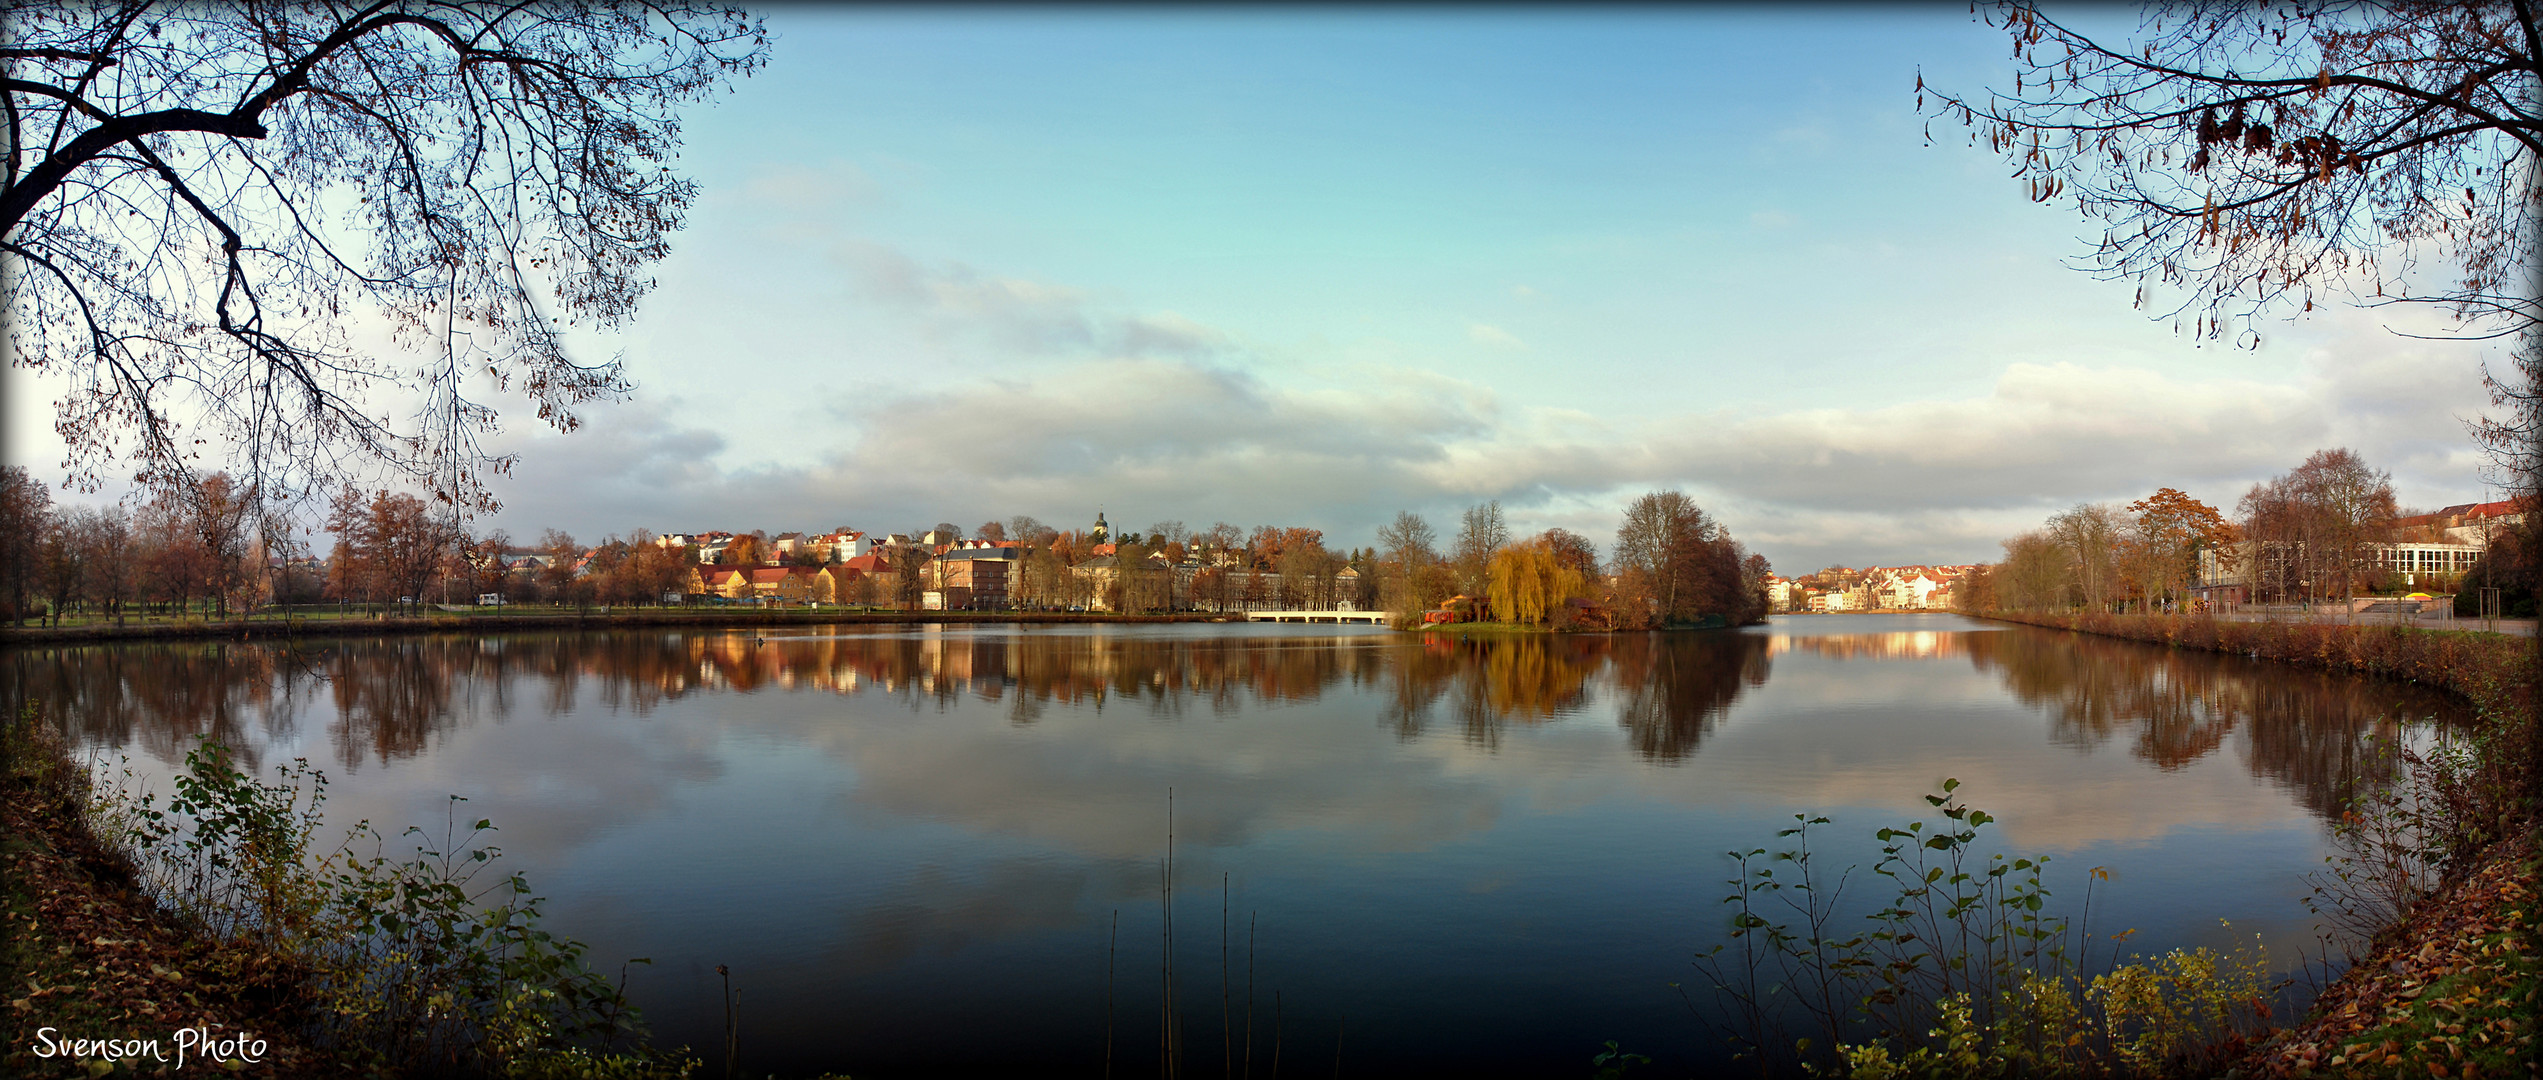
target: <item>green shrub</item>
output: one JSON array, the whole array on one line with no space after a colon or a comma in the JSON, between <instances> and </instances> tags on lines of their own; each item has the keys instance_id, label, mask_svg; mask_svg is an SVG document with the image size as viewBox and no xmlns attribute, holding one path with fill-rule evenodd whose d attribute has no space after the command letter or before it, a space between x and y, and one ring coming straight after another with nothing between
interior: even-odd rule
<instances>
[{"instance_id":1,"label":"green shrub","mask_svg":"<svg viewBox=\"0 0 2543 1080\"><path fill-rule=\"evenodd\" d=\"M313 1039L347 1049L387 1071L556 1078L685 1077L698 1065L683 1052L640 1050L643 1028L621 985L590 969L583 944L540 929L541 900L518 873L480 883L501 852L483 841L495 826L479 818L462 834L455 795L439 841L411 827L412 850L394 857L367 821L356 824L333 852L311 858L327 779L303 759L279 768L270 783L238 770L230 751L204 737L190 753L164 808L154 793L138 793L128 764L114 782L97 784L89 814L93 831L127 849L148 895L197 933L255 945L292 972L310 1011Z\"/></svg>"},{"instance_id":2,"label":"green shrub","mask_svg":"<svg viewBox=\"0 0 2543 1080\"><path fill-rule=\"evenodd\" d=\"M1723 901L1733 907L1731 941L1696 961L1720 1001L1735 1018L1734 1039L1764 1072L1800 1071L1866 1080L2035 1076L2156 1076L2195 1072L2267 1026L2271 982L2264 951L2177 950L2151 962L2137 960L2089 977L2089 928L2049 909L2044 857L1978 856L1976 842L1994 817L1957 800L1958 780L1925 797L1940 819L1877 829L1882 855L1872 869L1893 891L1888 903L1853 922L1839 913L1853 867L1831 878L1814 865L1809 832L1829 819L1802 814L1779 835L1784 849L1729 852L1739 871ZM1817 1037L1793 1038L1787 1026L1795 1009L1813 1023ZM2109 876L2097 867L2087 875L2086 913L2094 884Z\"/></svg>"}]
</instances>

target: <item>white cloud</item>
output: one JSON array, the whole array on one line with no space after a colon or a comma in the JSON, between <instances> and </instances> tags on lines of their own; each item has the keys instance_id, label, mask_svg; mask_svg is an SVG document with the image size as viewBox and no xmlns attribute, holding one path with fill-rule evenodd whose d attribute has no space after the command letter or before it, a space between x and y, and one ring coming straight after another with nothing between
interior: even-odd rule
<instances>
[{"instance_id":1,"label":"white cloud","mask_svg":"<svg viewBox=\"0 0 2543 1080\"><path fill-rule=\"evenodd\" d=\"M1468 337L1474 343L1495 349L1515 351L1523 351L1528 348L1527 343L1508 331L1490 324L1476 323L1468 328Z\"/></svg>"},{"instance_id":2,"label":"white cloud","mask_svg":"<svg viewBox=\"0 0 2543 1080\"><path fill-rule=\"evenodd\" d=\"M1090 291L1013 276L989 274L958 261L929 265L898 249L867 241L847 241L836 246L836 258L852 272L851 293L917 319L937 340L976 339L1006 351L1028 355L1083 354L1199 357L1222 352L1228 345L1226 334L1172 311L1142 316L1118 315Z\"/></svg>"},{"instance_id":3,"label":"white cloud","mask_svg":"<svg viewBox=\"0 0 2543 1080\"><path fill-rule=\"evenodd\" d=\"M1311 525L1343 544L1366 544L1376 525L1406 507L1443 521L1466 504L1497 497L1523 531L1559 524L1602 540L1619 507L1640 491L1680 486L1708 505L1746 542L1784 567L1989 558L1999 540L2074 502L2136 498L2160 486L2178 487L2227 509L2248 484L2291 467L2317 446L2350 445L2395 471L2405 499L2436 503L2477 494L2457 416L2477 401L2477 377L2398 355L2351 363L2335 343L2288 382L2181 378L2129 367L2016 362L1980 393L1920 394L1904 379L1896 404L1759 413L1730 409L1650 420L1512 404L1487 387L1416 369L1365 370L1324 383L1281 385L1241 368L1181 358L1120 356L1056 361L1021 377L976 379L886 397L837 402L838 427L804 435L800 457L754 470L713 467L722 439L678 424L678 404L620 407L573 438L542 437L526 454L513 504L528 514L608 513L598 528L876 526L975 521L1024 513L1067 523L1106 506L1123 518Z\"/></svg>"},{"instance_id":4,"label":"white cloud","mask_svg":"<svg viewBox=\"0 0 2543 1080\"><path fill-rule=\"evenodd\" d=\"M894 379L845 385L795 378L730 384L748 393L720 397L646 391L634 403L594 406L570 438L524 422L491 443L522 461L497 492L510 507L492 523L528 537L553 524L587 538L645 528L906 527L1027 515L1075 523L1103 505L1120 520L1299 524L1324 529L1336 544L1364 544L1396 510L1415 509L1443 524L1470 503L1499 498L1521 531L1560 525L1603 542L1625 500L1659 487L1692 493L1749 544L1784 567L1990 558L1999 540L2074 502L2130 499L2169 485L2227 509L2247 485L2291 467L2316 448L2348 445L2394 473L2401 501L2426 507L2481 497L2480 457L2463 428L2487 403L2464 346L2402 338L2384 328L2390 313L2332 311L2282 334L2266 355L2287 357L2276 371L2220 350L2215 373L2155 370L2125 353L2078 343L2074 358L2002 362L1986 385L1938 387L1907 373L1829 388L1826 404L1770 410L1736 404L1655 417L1630 386L1614 387L1603 407L1557 409L1422 366L1416 351L1375 339L1322 343L1276 364L1233 335L1171 310L1138 314L1095 291L916 258L878 243L835 247L861 298L962 350L904 354ZM57 450L13 392L10 455L58 485ZM1497 325L1471 324L1477 344L1527 347ZM1028 359L1027 365L943 362L975 354ZM1704 380L1707 360L1650 378ZM12 390L45 385L13 372Z\"/></svg>"}]
</instances>

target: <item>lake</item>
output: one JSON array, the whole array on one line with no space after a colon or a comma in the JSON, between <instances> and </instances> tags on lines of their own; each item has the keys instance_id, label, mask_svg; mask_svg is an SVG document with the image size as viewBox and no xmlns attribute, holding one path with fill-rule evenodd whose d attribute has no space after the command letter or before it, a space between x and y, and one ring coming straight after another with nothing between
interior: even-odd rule
<instances>
[{"instance_id":1,"label":"lake","mask_svg":"<svg viewBox=\"0 0 2543 1080\"><path fill-rule=\"evenodd\" d=\"M1249 996L1254 1070L1354 1074L1577 1075L1611 1038L1675 1074L1725 1061L1692 959L1726 938L1727 850L1768 846L1798 811L1831 816L1815 841L1823 860L1872 864L1874 827L1932 815L1920 797L1954 776L1966 801L1997 816L1985 849L2050 856L2057 902L2081 901L2086 868L2101 867L2092 925L2146 953L2262 935L2283 969L2312 941L2303 878L2326 854L2326 818L2356 786L2390 779L2368 744L2463 715L2456 701L2411 686L1934 614L1784 617L1750 630L1479 639L1303 625L845 627L332 639L287 645L172 643L12 650L0 668L7 700L45 699L81 747L126 756L161 790L197 733L212 733L264 768L305 756L330 777L329 823L442 826L451 794L496 824L504 861L548 898L549 928L588 942L598 967L641 956L627 983L660 1040L696 1046L721 1075L723 964L740 994L741 1065L755 1073L839 1069L861 1077L1014 1073L1102 1075L1108 1046L1121 1076L1156 1072L1164 963L1161 870L1172 828L1175 998L1188 1072L1244 1071Z\"/></svg>"}]
</instances>

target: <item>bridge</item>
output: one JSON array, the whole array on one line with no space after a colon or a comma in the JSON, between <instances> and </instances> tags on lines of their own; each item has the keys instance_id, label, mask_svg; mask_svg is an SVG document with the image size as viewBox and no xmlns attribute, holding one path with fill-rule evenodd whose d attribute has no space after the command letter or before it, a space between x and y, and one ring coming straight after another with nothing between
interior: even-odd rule
<instances>
[{"instance_id":1,"label":"bridge","mask_svg":"<svg viewBox=\"0 0 2543 1080\"><path fill-rule=\"evenodd\" d=\"M1296 623L1350 623L1385 624L1386 613L1381 611L1338 610L1257 610L1243 613L1248 621Z\"/></svg>"}]
</instances>

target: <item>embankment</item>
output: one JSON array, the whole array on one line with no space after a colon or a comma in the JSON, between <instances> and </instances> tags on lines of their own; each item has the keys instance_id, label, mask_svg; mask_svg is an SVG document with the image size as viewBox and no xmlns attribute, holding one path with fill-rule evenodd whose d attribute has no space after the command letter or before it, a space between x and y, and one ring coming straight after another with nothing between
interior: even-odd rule
<instances>
[{"instance_id":1,"label":"embankment","mask_svg":"<svg viewBox=\"0 0 2543 1080\"><path fill-rule=\"evenodd\" d=\"M2402 626L2222 620L2206 615L2135 615L1990 612L1978 617L2205 651L2221 652L2341 672L2401 679L2462 695L2486 715L2520 707L2532 702L2536 680L2535 643L2525 638L2469 631L2435 631Z\"/></svg>"},{"instance_id":2,"label":"embankment","mask_svg":"<svg viewBox=\"0 0 2543 1080\"><path fill-rule=\"evenodd\" d=\"M321 636L371 636L389 634L474 633L666 627L733 628L767 626L861 624L1049 624L1217 622L1238 617L1212 614L1136 615L1047 612L894 611L864 612L654 608L630 610L528 614L440 614L362 618L267 618L218 621L152 622L119 626L101 623L59 627L0 627L0 644L57 644L164 639L256 640Z\"/></svg>"},{"instance_id":3,"label":"embankment","mask_svg":"<svg viewBox=\"0 0 2543 1080\"><path fill-rule=\"evenodd\" d=\"M2456 827L2438 830L2454 837L2465 822L2498 816L2498 837L2402 912L2292 1026L2255 1047L2228 1075L2279 1078L2326 1076L2534 1077L2538 979L2543 970L2535 945L2543 918L2533 807L2491 803L2488 811L2450 811L2448 803L2480 788L2516 792L2525 758L2513 737L2497 743L2475 777L2415 793L2405 805ZM2221 620L2206 616L2051 615L1996 612L1985 618L2179 647L2236 654L2328 670L2403 679L2462 695L2499 731L2518 733L2536 705L2537 652L2531 639L2471 631L2436 631L2400 626ZM2424 850L2381 852L2407 861L2440 858L2443 841ZM2374 816L2380 808L2370 802L2359 811Z\"/></svg>"}]
</instances>

